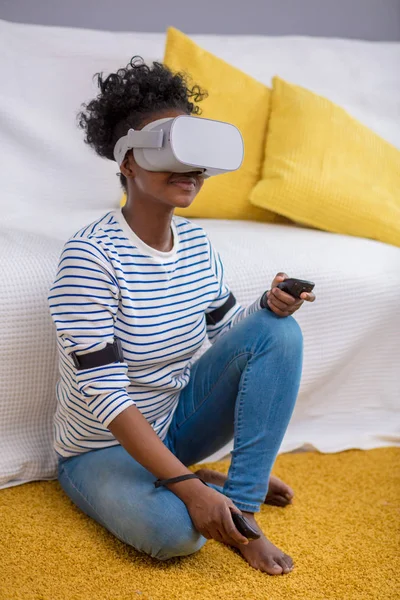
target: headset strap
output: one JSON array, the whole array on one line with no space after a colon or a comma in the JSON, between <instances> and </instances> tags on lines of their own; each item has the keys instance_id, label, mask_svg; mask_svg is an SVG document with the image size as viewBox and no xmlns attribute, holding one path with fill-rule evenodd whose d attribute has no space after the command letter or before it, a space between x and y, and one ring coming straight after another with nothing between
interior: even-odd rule
<instances>
[{"instance_id":1,"label":"headset strap","mask_svg":"<svg viewBox=\"0 0 400 600\"><path fill-rule=\"evenodd\" d=\"M164 133L162 129L156 130L139 130L129 129L128 134L122 137L116 142L113 154L116 161L120 167L128 150L136 148L154 149L158 149L162 147Z\"/></svg>"}]
</instances>

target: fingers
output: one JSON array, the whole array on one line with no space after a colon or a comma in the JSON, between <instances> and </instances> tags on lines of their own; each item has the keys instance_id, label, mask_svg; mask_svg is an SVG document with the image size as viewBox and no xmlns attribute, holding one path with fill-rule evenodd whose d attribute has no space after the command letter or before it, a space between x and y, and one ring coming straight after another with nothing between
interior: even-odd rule
<instances>
[{"instance_id":1,"label":"fingers","mask_svg":"<svg viewBox=\"0 0 400 600\"><path fill-rule=\"evenodd\" d=\"M236 546L239 544L248 544L248 539L237 530L232 519L231 513L229 508L230 504L224 503L221 507L215 507L216 511L214 513L203 526L198 529L205 539L213 539L231 546ZM232 505L233 509L241 514L236 507Z\"/></svg>"},{"instance_id":2,"label":"fingers","mask_svg":"<svg viewBox=\"0 0 400 600\"><path fill-rule=\"evenodd\" d=\"M226 537L225 532L221 523L211 523L206 527L199 532L207 539L213 539L219 542L226 543L225 539Z\"/></svg>"},{"instance_id":3,"label":"fingers","mask_svg":"<svg viewBox=\"0 0 400 600\"><path fill-rule=\"evenodd\" d=\"M289 277L286 273L282 272L278 272L280 273L277 273L276 278L278 277L284 279L288 279Z\"/></svg>"},{"instance_id":4,"label":"fingers","mask_svg":"<svg viewBox=\"0 0 400 600\"><path fill-rule=\"evenodd\" d=\"M302 299L310 302L314 302L316 298L315 294L312 292L303 292L300 296Z\"/></svg>"},{"instance_id":5,"label":"fingers","mask_svg":"<svg viewBox=\"0 0 400 600\"><path fill-rule=\"evenodd\" d=\"M248 544L248 539L239 533L234 524L230 515L230 511L228 510L229 515L222 510L218 522L211 524L200 532L206 539L213 539L231 546L236 546L239 544Z\"/></svg>"},{"instance_id":6,"label":"fingers","mask_svg":"<svg viewBox=\"0 0 400 600\"><path fill-rule=\"evenodd\" d=\"M210 539L214 539L214 534L216 533L209 528L199 528L198 530L201 534L204 537L208 540Z\"/></svg>"},{"instance_id":7,"label":"fingers","mask_svg":"<svg viewBox=\"0 0 400 600\"><path fill-rule=\"evenodd\" d=\"M277 284L282 282L286 279L288 279L288 275L286 273L280 272L278 273L277 273L273 281L271 286L272 288L276 286Z\"/></svg>"},{"instance_id":8,"label":"fingers","mask_svg":"<svg viewBox=\"0 0 400 600\"><path fill-rule=\"evenodd\" d=\"M267 303L273 312L279 316L284 317L290 314L287 309L287 308L282 309L282 307L278 305L281 303L276 299L274 298L272 294L267 295L268 298Z\"/></svg>"},{"instance_id":9,"label":"fingers","mask_svg":"<svg viewBox=\"0 0 400 600\"><path fill-rule=\"evenodd\" d=\"M288 316L292 314L297 310L298 310L303 303L302 299L295 298L283 291L278 288L274 288L269 292L267 294L268 304L275 314L283 317Z\"/></svg>"},{"instance_id":10,"label":"fingers","mask_svg":"<svg viewBox=\"0 0 400 600\"><path fill-rule=\"evenodd\" d=\"M209 539L213 539L217 541L222 543L226 543L225 540L225 534L222 528L213 527L210 531L211 535L210 538L206 538Z\"/></svg>"},{"instance_id":11,"label":"fingers","mask_svg":"<svg viewBox=\"0 0 400 600\"><path fill-rule=\"evenodd\" d=\"M226 505L225 509L222 515L222 522L224 530L226 542L230 545L241 544L249 544L248 539L239 532L236 527L233 521L230 508ZM234 512L241 514L235 507L231 507L235 509Z\"/></svg>"},{"instance_id":12,"label":"fingers","mask_svg":"<svg viewBox=\"0 0 400 600\"><path fill-rule=\"evenodd\" d=\"M302 303L300 299L295 298L289 294L285 292L279 288L275 287L269 292L273 297L282 304L281 309L284 309L292 306L297 303Z\"/></svg>"}]
</instances>

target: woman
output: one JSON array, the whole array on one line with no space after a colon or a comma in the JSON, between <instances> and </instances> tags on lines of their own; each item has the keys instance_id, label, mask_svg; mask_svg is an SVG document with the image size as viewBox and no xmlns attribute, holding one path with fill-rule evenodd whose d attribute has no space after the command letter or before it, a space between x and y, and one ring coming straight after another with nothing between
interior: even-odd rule
<instances>
[{"instance_id":1,"label":"woman","mask_svg":"<svg viewBox=\"0 0 400 600\"><path fill-rule=\"evenodd\" d=\"M128 196L124 209L113 210L81 230L66 242L48 299L57 332L61 376L57 386L57 411L55 417L55 448L59 457L59 482L76 506L124 542L160 560L193 554L211 538L237 548L250 565L272 575L290 573L294 561L264 537L249 542L234 525L232 513L240 513L259 531L254 515L264 502L281 506L290 503L294 493L284 482L269 476L296 403L302 368L302 334L291 314L314 295L305 293L299 301L275 287L288 276L279 272L269 290L244 310L236 301L224 279L223 265L202 227L173 216L175 207L189 207L203 184L202 170L187 173L149 172L138 166L130 149L121 164L121 182ZM86 133L86 140L100 156L113 160L114 143L131 128L140 129L156 119L200 113L196 103L204 95L197 86L190 88L182 74L173 74L159 62L149 67L134 58L126 67L105 78L97 74L100 94L81 111L79 123ZM197 471L197 477L180 478L192 473L187 467L209 456L234 438L234 447L228 477L206 470ZM120 341L123 356L93 364L93 356L102 357L117 337ZM191 359L208 334L212 346L193 364ZM180 479L155 488L155 480Z\"/></svg>"}]
</instances>

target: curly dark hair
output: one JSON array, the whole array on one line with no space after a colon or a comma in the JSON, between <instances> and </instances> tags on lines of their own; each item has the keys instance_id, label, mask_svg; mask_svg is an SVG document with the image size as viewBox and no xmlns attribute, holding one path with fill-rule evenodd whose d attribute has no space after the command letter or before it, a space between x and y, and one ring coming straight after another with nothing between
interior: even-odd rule
<instances>
[{"instance_id":1,"label":"curly dark hair","mask_svg":"<svg viewBox=\"0 0 400 600\"><path fill-rule=\"evenodd\" d=\"M87 104L82 104L81 108L86 109L78 113L78 126L86 132L85 141L102 157L114 160L113 152L115 144L120 137L126 134L129 128L138 128L143 119L154 113L173 108L180 109L188 114L201 114L201 109L195 104L207 96L207 92L203 90L197 85L191 85L188 74L182 73L173 73L168 67L158 62L153 62L152 66L146 65L140 56L134 56L125 68L120 69L104 78L102 73L95 74L100 92L98 96ZM121 184L126 192L127 187L126 180L124 174L119 174Z\"/></svg>"}]
</instances>

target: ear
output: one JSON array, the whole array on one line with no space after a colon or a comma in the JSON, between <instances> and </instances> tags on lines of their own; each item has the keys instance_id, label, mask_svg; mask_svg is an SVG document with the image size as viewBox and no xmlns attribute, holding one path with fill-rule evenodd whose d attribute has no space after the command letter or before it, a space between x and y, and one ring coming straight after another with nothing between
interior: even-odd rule
<instances>
[{"instance_id":1,"label":"ear","mask_svg":"<svg viewBox=\"0 0 400 600\"><path fill-rule=\"evenodd\" d=\"M123 175L127 178L134 178L136 175L136 163L135 163L132 150L128 151L122 163L121 162L120 170Z\"/></svg>"}]
</instances>

